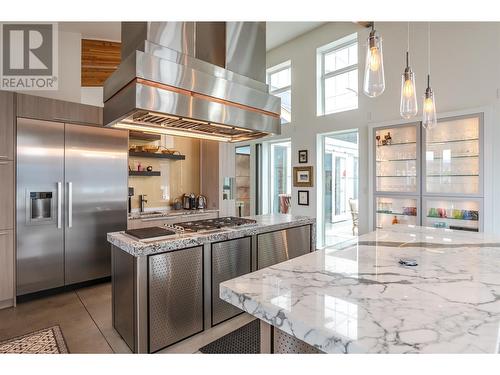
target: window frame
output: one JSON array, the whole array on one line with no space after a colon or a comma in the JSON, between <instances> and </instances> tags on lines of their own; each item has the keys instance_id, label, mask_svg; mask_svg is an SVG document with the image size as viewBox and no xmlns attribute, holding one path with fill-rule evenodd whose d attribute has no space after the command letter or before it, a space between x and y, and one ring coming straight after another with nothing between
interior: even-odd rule
<instances>
[{"instance_id":1,"label":"window frame","mask_svg":"<svg viewBox=\"0 0 500 375\"><path fill-rule=\"evenodd\" d=\"M321 47L317 49L318 65L319 93L320 99L318 102L318 107L317 116L323 116L347 111L357 109L359 108L359 45L357 33L354 33ZM351 108L339 110L326 113L326 106L325 83L327 79L347 73L358 69L358 85L356 106ZM354 45L356 45L358 49L357 59L357 63L329 72L325 74L325 57L330 53L340 50L344 48L348 48Z\"/></svg>"},{"instance_id":2,"label":"window frame","mask_svg":"<svg viewBox=\"0 0 500 375\"><path fill-rule=\"evenodd\" d=\"M291 98L292 90L292 67L291 60L288 60L273 66L267 69L266 70L266 82L269 88L269 94L274 95L278 95L290 90L290 121L281 122L281 110L282 108L280 104L280 119L281 125L288 124L292 122L292 102ZM287 69L290 69L290 84L279 89L271 90L271 76Z\"/></svg>"}]
</instances>

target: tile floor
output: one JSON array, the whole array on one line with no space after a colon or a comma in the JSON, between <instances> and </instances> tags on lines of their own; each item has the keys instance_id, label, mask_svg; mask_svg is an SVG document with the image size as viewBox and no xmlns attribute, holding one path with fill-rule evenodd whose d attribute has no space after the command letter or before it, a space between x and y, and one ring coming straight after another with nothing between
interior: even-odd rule
<instances>
[{"instance_id":1,"label":"tile floor","mask_svg":"<svg viewBox=\"0 0 500 375\"><path fill-rule=\"evenodd\" d=\"M60 325L70 353L131 353L129 348L112 326L111 305L111 283L106 283L18 304L17 307L0 310L0 341L54 325ZM197 353L198 349L218 338L244 325L253 319L249 314L242 314L228 321L161 351L161 353Z\"/></svg>"}]
</instances>

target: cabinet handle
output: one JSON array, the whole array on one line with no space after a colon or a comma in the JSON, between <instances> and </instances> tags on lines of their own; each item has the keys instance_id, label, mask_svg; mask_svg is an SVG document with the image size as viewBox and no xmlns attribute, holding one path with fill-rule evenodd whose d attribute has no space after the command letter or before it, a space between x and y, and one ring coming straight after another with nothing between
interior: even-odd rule
<instances>
[{"instance_id":1,"label":"cabinet handle","mask_svg":"<svg viewBox=\"0 0 500 375\"><path fill-rule=\"evenodd\" d=\"M9 233L7 232L0 232L0 236L6 235Z\"/></svg>"},{"instance_id":2,"label":"cabinet handle","mask_svg":"<svg viewBox=\"0 0 500 375\"><path fill-rule=\"evenodd\" d=\"M61 228L62 218L61 219L62 213L62 201L61 186L61 182L58 182L57 185L57 228L59 229Z\"/></svg>"},{"instance_id":3,"label":"cabinet handle","mask_svg":"<svg viewBox=\"0 0 500 375\"><path fill-rule=\"evenodd\" d=\"M0 159L9 159L9 157L8 156L0 155Z\"/></svg>"},{"instance_id":4,"label":"cabinet handle","mask_svg":"<svg viewBox=\"0 0 500 375\"><path fill-rule=\"evenodd\" d=\"M4 161L0 161L0 165L7 165L9 162Z\"/></svg>"},{"instance_id":5,"label":"cabinet handle","mask_svg":"<svg viewBox=\"0 0 500 375\"><path fill-rule=\"evenodd\" d=\"M73 196L72 182L68 182L68 227L71 228L72 228L72 221L73 203L73 199L72 194Z\"/></svg>"}]
</instances>

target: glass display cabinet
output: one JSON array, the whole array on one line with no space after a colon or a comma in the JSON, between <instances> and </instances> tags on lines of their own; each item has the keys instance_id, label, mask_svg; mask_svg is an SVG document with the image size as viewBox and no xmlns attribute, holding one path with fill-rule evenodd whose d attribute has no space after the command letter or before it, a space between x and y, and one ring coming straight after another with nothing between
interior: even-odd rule
<instances>
[{"instance_id":1,"label":"glass display cabinet","mask_svg":"<svg viewBox=\"0 0 500 375\"><path fill-rule=\"evenodd\" d=\"M375 198L376 204L376 209L375 213L376 219L376 228L381 229L394 224L402 224L419 225L420 221L419 214L419 199L411 197L384 196L380 195Z\"/></svg>"},{"instance_id":2,"label":"glass display cabinet","mask_svg":"<svg viewBox=\"0 0 500 375\"><path fill-rule=\"evenodd\" d=\"M420 134L418 124L410 124L408 125L396 126L384 128L377 128L374 132L376 156L375 162L376 193L385 193L390 192L415 194L419 193L419 139Z\"/></svg>"},{"instance_id":3,"label":"glass display cabinet","mask_svg":"<svg viewBox=\"0 0 500 375\"><path fill-rule=\"evenodd\" d=\"M431 195L470 196L482 197L482 156L481 151L482 115L471 115L473 116L450 118L439 121L435 129L423 132L424 146L424 174L423 195Z\"/></svg>"},{"instance_id":4,"label":"glass display cabinet","mask_svg":"<svg viewBox=\"0 0 500 375\"><path fill-rule=\"evenodd\" d=\"M422 131L421 123L405 124L395 126L375 128L373 132L375 154L373 158L374 168L374 223L376 228L383 228L392 224L411 224L471 231L482 231L483 200L483 113L440 119L435 129Z\"/></svg>"},{"instance_id":5,"label":"glass display cabinet","mask_svg":"<svg viewBox=\"0 0 500 375\"><path fill-rule=\"evenodd\" d=\"M422 225L431 227L473 231L477 232L482 230L482 199L457 198L451 199L448 197L439 197L427 198L423 198L423 210L424 216Z\"/></svg>"},{"instance_id":6,"label":"glass display cabinet","mask_svg":"<svg viewBox=\"0 0 500 375\"><path fill-rule=\"evenodd\" d=\"M375 144L374 172L375 177L374 216L376 228L383 228L395 224L410 224L419 225L420 204L420 128L418 122L374 129L373 138Z\"/></svg>"}]
</instances>

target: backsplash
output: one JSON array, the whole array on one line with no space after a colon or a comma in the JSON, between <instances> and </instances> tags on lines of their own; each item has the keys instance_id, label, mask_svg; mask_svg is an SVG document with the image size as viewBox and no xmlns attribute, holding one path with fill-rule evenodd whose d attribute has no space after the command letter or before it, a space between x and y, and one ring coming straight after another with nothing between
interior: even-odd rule
<instances>
[{"instance_id":1,"label":"backsplash","mask_svg":"<svg viewBox=\"0 0 500 375\"><path fill-rule=\"evenodd\" d=\"M170 149L174 149L186 156L186 160L174 160L129 156L129 166L132 170L136 170L139 161L143 167L151 166L153 171L160 171L161 176L137 176L129 177L129 186L134 188L134 195L132 198L132 209L139 209L139 195L146 194L146 207L169 207L176 198L180 198L186 192L200 193L200 140L180 137L164 137L162 141L150 142L149 143L158 145L163 144ZM137 145L148 144L148 141L141 141L134 139L129 139L129 145Z\"/></svg>"}]
</instances>

